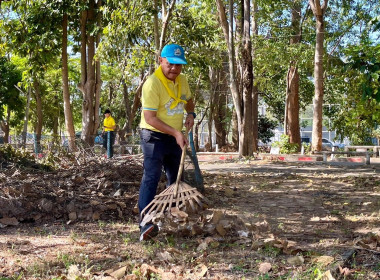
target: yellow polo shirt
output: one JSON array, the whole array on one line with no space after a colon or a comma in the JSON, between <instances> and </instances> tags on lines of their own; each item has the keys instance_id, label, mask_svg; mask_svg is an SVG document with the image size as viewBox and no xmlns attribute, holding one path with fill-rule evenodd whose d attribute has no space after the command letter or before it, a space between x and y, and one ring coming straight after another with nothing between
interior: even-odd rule
<instances>
[{"instance_id":1,"label":"yellow polo shirt","mask_svg":"<svg viewBox=\"0 0 380 280\"><path fill-rule=\"evenodd\" d=\"M114 129L108 128L106 127L112 127L116 125L115 121L112 116L108 116L110 117L105 118L103 123L105 128L104 127L104 131L114 131Z\"/></svg>"},{"instance_id":2,"label":"yellow polo shirt","mask_svg":"<svg viewBox=\"0 0 380 280\"><path fill-rule=\"evenodd\" d=\"M141 101L143 110L156 111L159 119L170 126L180 131L182 131L184 110L184 103L180 102L177 106L170 110L170 106L174 100L169 95L165 87L159 79L158 77L152 74L143 85ZM191 98L191 94L187 79L182 73L176 79L176 83L167 79L169 88L178 96L178 82L181 83L181 99L186 101ZM141 117L140 128L143 128L159 132L162 132L146 123L143 112L142 111Z\"/></svg>"}]
</instances>

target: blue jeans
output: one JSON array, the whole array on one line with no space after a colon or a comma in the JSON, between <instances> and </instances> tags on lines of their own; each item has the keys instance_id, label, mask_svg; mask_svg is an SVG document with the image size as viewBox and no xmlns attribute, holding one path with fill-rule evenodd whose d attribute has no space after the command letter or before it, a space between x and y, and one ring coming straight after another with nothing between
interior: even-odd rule
<instances>
[{"instance_id":1,"label":"blue jeans","mask_svg":"<svg viewBox=\"0 0 380 280\"><path fill-rule=\"evenodd\" d=\"M176 142L176 140L173 136L145 129L142 129L140 133L141 146L144 156L144 160L143 165L144 171L140 187L138 206L140 212L153 200L156 193L163 166L167 179L167 186L168 186L176 182L181 156L182 150Z\"/></svg>"},{"instance_id":2,"label":"blue jeans","mask_svg":"<svg viewBox=\"0 0 380 280\"><path fill-rule=\"evenodd\" d=\"M115 132L113 131L105 131L107 132L103 133L103 146L106 150L106 151L108 155L108 136L110 136L111 137L110 142L111 147L110 148L110 157L113 157L113 147L115 140Z\"/></svg>"}]
</instances>

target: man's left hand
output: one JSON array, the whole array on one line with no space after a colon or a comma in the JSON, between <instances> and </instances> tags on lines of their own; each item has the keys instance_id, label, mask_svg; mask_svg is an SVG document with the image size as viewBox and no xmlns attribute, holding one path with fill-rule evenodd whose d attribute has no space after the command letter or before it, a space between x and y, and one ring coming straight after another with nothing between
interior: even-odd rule
<instances>
[{"instance_id":1,"label":"man's left hand","mask_svg":"<svg viewBox=\"0 0 380 280\"><path fill-rule=\"evenodd\" d=\"M188 114L185 121L185 125L189 130L193 127L194 123L194 116L192 114Z\"/></svg>"}]
</instances>

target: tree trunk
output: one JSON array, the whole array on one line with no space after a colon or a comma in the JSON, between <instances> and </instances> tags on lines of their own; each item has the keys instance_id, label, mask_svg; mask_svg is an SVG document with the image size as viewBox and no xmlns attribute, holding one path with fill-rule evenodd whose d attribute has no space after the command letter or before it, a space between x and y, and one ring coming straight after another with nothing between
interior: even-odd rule
<instances>
[{"instance_id":1,"label":"tree trunk","mask_svg":"<svg viewBox=\"0 0 380 280\"><path fill-rule=\"evenodd\" d=\"M238 123L236 111L233 111L232 114L232 140L233 146L235 150L238 150L239 146L239 142L238 127Z\"/></svg>"},{"instance_id":2,"label":"tree trunk","mask_svg":"<svg viewBox=\"0 0 380 280\"><path fill-rule=\"evenodd\" d=\"M168 9L166 8L165 1L162 1L162 13L161 11L162 17L162 23L160 39L160 47L158 51L159 55L161 52L161 51L165 44L165 40L170 18L175 6L176 2L176 0L172 0L172 1L170 4Z\"/></svg>"},{"instance_id":3,"label":"tree trunk","mask_svg":"<svg viewBox=\"0 0 380 280\"><path fill-rule=\"evenodd\" d=\"M94 123L93 134L95 137L100 126L100 116L99 112L100 106L100 100L102 83L101 76L101 64L99 59L98 58L95 62L96 72L95 92L94 119ZM102 14L100 11L102 4L102 0L98 0L97 3L97 11L96 18L97 26L100 30L101 29L102 18ZM96 40L95 44L96 48L98 48L100 43L101 33L100 31L96 34Z\"/></svg>"},{"instance_id":4,"label":"tree trunk","mask_svg":"<svg viewBox=\"0 0 380 280\"><path fill-rule=\"evenodd\" d=\"M287 101L288 99L287 108L288 113L287 116L287 122L289 141L291 143L299 144L298 145L300 151L301 140L300 136L299 115L299 76L297 67L291 66L289 70L288 78L290 78L287 83L289 85L288 90L288 96Z\"/></svg>"},{"instance_id":5,"label":"tree trunk","mask_svg":"<svg viewBox=\"0 0 380 280\"><path fill-rule=\"evenodd\" d=\"M28 91L28 92L26 96L27 99L25 113L24 123L22 137L22 144L24 148L26 146L27 130L29 118L30 101L31 89L29 86Z\"/></svg>"},{"instance_id":6,"label":"tree trunk","mask_svg":"<svg viewBox=\"0 0 380 280\"><path fill-rule=\"evenodd\" d=\"M4 133L4 137L3 139L5 144L8 144L9 142L9 137L10 129L9 125L10 117L10 110L8 107L7 112L6 121L1 120L0 123L0 127L1 129Z\"/></svg>"},{"instance_id":7,"label":"tree trunk","mask_svg":"<svg viewBox=\"0 0 380 280\"><path fill-rule=\"evenodd\" d=\"M209 143L208 147L206 144L205 148L208 152L212 152L212 124L213 124L211 112L210 110L208 119L207 123L208 127L208 145Z\"/></svg>"},{"instance_id":8,"label":"tree trunk","mask_svg":"<svg viewBox=\"0 0 380 280\"><path fill-rule=\"evenodd\" d=\"M197 122L194 127L193 133L194 139L194 143L195 149L198 153L199 149L199 130L200 122Z\"/></svg>"},{"instance_id":9,"label":"tree trunk","mask_svg":"<svg viewBox=\"0 0 380 280\"><path fill-rule=\"evenodd\" d=\"M286 114L284 128L286 128L286 134L289 135L289 142L292 143L298 144L299 150L300 152L301 144L300 130L299 119L299 81L300 79L297 66L296 67L297 61L292 61L289 67L288 72L286 84L287 84L286 97L286 106L285 110ZM292 8L292 29L293 35L290 40L290 44L299 44L301 40L301 0L294 0L294 5Z\"/></svg>"},{"instance_id":10,"label":"tree trunk","mask_svg":"<svg viewBox=\"0 0 380 280\"><path fill-rule=\"evenodd\" d=\"M101 83L100 74L100 61L94 61L95 52L96 48L96 44L99 40L100 32L95 36L89 35L86 29L87 25L96 24L99 26L99 19L95 15L95 0L90 0L88 9L83 11L81 15L81 80L78 86L83 95L82 112L82 133L81 138L90 145L94 145L95 134L99 126L100 122L99 112ZM98 0L97 5L101 6L101 0Z\"/></svg>"},{"instance_id":11,"label":"tree trunk","mask_svg":"<svg viewBox=\"0 0 380 280\"><path fill-rule=\"evenodd\" d=\"M219 72L215 97L214 98L215 105L213 117L215 130L216 142L220 147L224 147L227 143L227 138L226 140L227 135L226 122L226 113L227 103L226 99L227 97L225 84L226 80L225 73L223 69L219 69L218 72Z\"/></svg>"},{"instance_id":12,"label":"tree trunk","mask_svg":"<svg viewBox=\"0 0 380 280\"><path fill-rule=\"evenodd\" d=\"M210 92L209 100L208 105L209 110L208 115L207 126L208 124L208 140L209 146L206 146L206 150L210 152L212 151L212 126L214 118L214 112L217 106L218 102L217 102L219 78L219 72L218 70L211 67L209 67Z\"/></svg>"},{"instance_id":13,"label":"tree trunk","mask_svg":"<svg viewBox=\"0 0 380 280\"><path fill-rule=\"evenodd\" d=\"M259 93L258 86L254 83L252 91L252 122L253 137L254 141L252 143L254 153L258 150L258 140L259 142L258 135L258 113ZM256 14L258 10L257 4L257 0L253 0L253 4L252 29L252 35L255 37L259 36L258 35L258 31L257 18ZM256 59L255 58L255 49L252 49L252 60ZM255 76L253 72L253 81L255 81Z\"/></svg>"},{"instance_id":14,"label":"tree trunk","mask_svg":"<svg viewBox=\"0 0 380 280\"><path fill-rule=\"evenodd\" d=\"M34 95L36 102L36 110L37 120L36 124L35 129L36 138L35 143L38 147L35 147L35 151L40 152L40 142L42 133L43 115L42 106L42 102L40 88L40 84L36 77L34 77L33 83L34 91Z\"/></svg>"},{"instance_id":15,"label":"tree trunk","mask_svg":"<svg viewBox=\"0 0 380 280\"><path fill-rule=\"evenodd\" d=\"M324 90L323 81L324 83L323 74L323 58L324 30L324 14L327 8L328 4L328 0L325 0L321 7L319 0L308 0L314 14L316 21L316 48L315 52L314 73L314 77L315 93L313 103L313 117L312 140L312 151L321 151L322 147L322 136L323 100Z\"/></svg>"},{"instance_id":16,"label":"tree trunk","mask_svg":"<svg viewBox=\"0 0 380 280\"><path fill-rule=\"evenodd\" d=\"M253 118L252 120L253 114L252 110L253 104L253 75L252 52L252 48L250 36L250 0L242 0L243 11L242 40L242 54L241 56L242 74L243 98L244 110L242 126L244 131L242 139L243 149L243 155L248 156L253 155L253 148L255 145L256 139L254 139L253 134Z\"/></svg>"},{"instance_id":17,"label":"tree trunk","mask_svg":"<svg viewBox=\"0 0 380 280\"><path fill-rule=\"evenodd\" d=\"M125 83L123 83L123 100L125 108L126 116L125 114L126 120L126 121L122 129L118 133L121 140L122 141L126 141L125 138L125 134L128 133L128 134L133 132L132 131L133 127L132 126L138 110L141 105L141 97L142 89L143 85L148 77L149 73L141 73L140 81L138 86L135 92L133 101L132 105L129 99L129 93L127 87Z\"/></svg>"},{"instance_id":18,"label":"tree trunk","mask_svg":"<svg viewBox=\"0 0 380 280\"><path fill-rule=\"evenodd\" d=\"M242 128L242 109L240 101L241 99L238 89L235 61L235 48L234 44L233 21L233 0L229 0L229 12L230 20L228 24L224 5L222 0L216 0L217 7L219 20L224 34L225 40L227 44L228 50L229 72L230 89L231 91L236 114L238 138L239 144L239 156L242 157L243 155L243 146L240 140L241 134L243 133Z\"/></svg>"},{"instance_id":19,"label":"tree trunk","mask_svg":"<svg viewBox=\"0 0 380 280\"><path fill-rule=\"evenodd\" d=\"M156 55L155 54L156 59L156 63L159 64L159 60L160 52L159 54L160 48L160 38L158 21L158 1L156 0L153 1L154 8L157 12L155 13L154 14L154 19L153 17L154 25L153 23L154 29L154 37L155 41Z\"/></svg>"},{"instance_id":20,"label":"tree trunk","mask_svg":"<svg viewBox=\"0 0 380 280\"><path fill-rule=\"evenodd\" d=\"M63 93L63 100L64 106L65 124L66 132L69 138L68 144L71 151L76 151L75 140L75 131L72 111L70 101L69 83L68 76L68 67L67 44L67 28L68 18L67 14L64 14L62 24L63 29L62 42L62 71Z\"/></svg>"}]
</instances>

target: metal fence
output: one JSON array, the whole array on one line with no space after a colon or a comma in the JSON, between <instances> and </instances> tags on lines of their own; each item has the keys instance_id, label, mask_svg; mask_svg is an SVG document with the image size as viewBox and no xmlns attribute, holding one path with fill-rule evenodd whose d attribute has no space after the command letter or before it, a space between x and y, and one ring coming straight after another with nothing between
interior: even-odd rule
<instances>
[{"instance_id":1,"label":"metal fence","mask_svg":"<svg viewBox=\"0 0 380 280\"><path fill-rule=\"evenodd\" d=\"M27 135L10 135L7 143L17 149L23 149L40 157L44 156L48 153L62 153L60 152L70 153L69 144L70 137L65 135L61 136L42 135L39 137L35 134L28 133ZM100 133L96 135L90 135L94 140L94 144L89 144L81 139L81 133L76 133L74 141L78 150L90 155L97 155L106 153L106 148L103 147L103 135ZM116 137L114 148L114 154L134 154L142 152L138 143L138 137L130 134L122 144L118 137ZM5 144L3 140L0 144Z\"/></svg>"}]
</instances>

